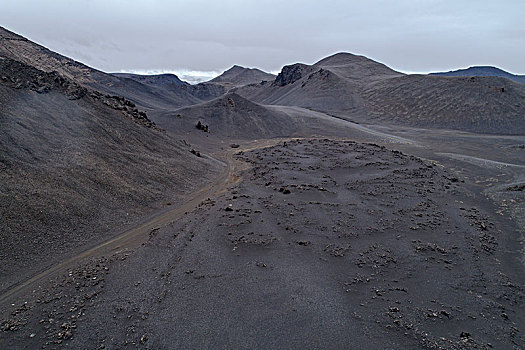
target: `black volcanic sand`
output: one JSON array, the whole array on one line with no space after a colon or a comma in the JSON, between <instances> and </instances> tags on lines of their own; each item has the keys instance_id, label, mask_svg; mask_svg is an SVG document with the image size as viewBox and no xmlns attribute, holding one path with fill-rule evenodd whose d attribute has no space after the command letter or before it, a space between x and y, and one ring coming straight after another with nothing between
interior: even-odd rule
<instances>
[{"instance_id":1,"label":"black volcanic sand","mask_svg":"<svg viewBox=\"0 0 525 350\"><path fill-rule=\"evenodd\" d=\"M3 321L0 348L151 348L325 348L410 349L433 348L460 349L518 349L524 347L524 289L511 277L519 266L502 262L505 253L498 241L505 236L500 219L488 214L489 201L470 191L469 184L436 164L373 144L312 139L291 141L274 147L241 153L236 158L253 166L243 173L243 181L219 197L205 201L193 212L174 224L151 232L149 241L135 252L117 252L113 256L84 263L53 282L49 289L26 304L17 305L10 318Z\"/></svg>"}]
</instances>

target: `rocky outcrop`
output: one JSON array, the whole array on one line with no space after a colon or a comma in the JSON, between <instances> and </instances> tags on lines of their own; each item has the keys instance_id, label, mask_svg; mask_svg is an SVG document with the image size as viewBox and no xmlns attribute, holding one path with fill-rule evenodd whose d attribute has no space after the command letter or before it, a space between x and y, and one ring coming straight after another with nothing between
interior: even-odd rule
<instances>
[{"instance_id":1,"label":"rocky outcrop","mask_svg":"<svg viewBox=\"0 0 525 350\"><path fill-rule=\"evenodd\" d=\"M58 90L65 93L69 100L73 100L83 98L87 93L87 89L69 81L56 72L44 72L33 67L9 58L0 58L0 77L2 84L15 89L26 89L34 91L38 93L46 93L52 90Z\"/></svg>"},{"instance_id":2,"label":"rocky outcrop","mask_svg":"<svg viewBox=\"0 0 525 350\"><path fill-rule=\"evenodd\" d=\"M299 63L291 65L285 66L278 75L273 84L273 85L278 86L283 86L291 84L299 80L305 76L312 71L311 67L304 64Z\"/></svg>"},{"instance_id":3,"label":"rocky outcrop","mask_svg":"<svg viewBox=\"0 0 525 350\"><path fill-rule=\"evenodd\" d=\"M0 60L0 80L1 84L15 89L22 89L34 91L41 94L53 91L63 93L70 100L76 100L84 98L88 98L119 111L129 119L140 125L150 128L156 128L155 123L150 120L145 112L139 111L134 103L120 96L109 95L105 95L97 91L89 89L67 79L55 71L51 72L45 72L23 63L9 58L2 57Z\"/></svg>"}]
</instances>

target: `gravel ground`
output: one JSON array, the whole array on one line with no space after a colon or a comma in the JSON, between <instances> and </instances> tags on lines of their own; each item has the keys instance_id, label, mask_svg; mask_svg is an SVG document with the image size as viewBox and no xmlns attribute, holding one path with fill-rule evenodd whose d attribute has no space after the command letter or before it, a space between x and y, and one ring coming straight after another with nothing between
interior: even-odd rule
<instances>
[{"instance_id":1,"label":"gravel ground","mask_svg":"<svg viewBox=\"0 0 525 350\"><path fill-rule=\"evenodd\" d=\"M512 276L517 266L504 262L505 251L500 243L508 233L507 223L489 214L490 202L470 190L468 180L430 162L373 144L313 139L285 142L273 147L242 152L236 158L252 165L243 174L243 181L220 196L205 201L179 221L151 232L149 241L134 252L124 251L79 265L65 276L55 279L48 289L24 303L15 305L10 317L2 321L1 345L5 348L229 348L373 348L519 349L524 347L524 288Z\"/></svg>"}]
</instances>

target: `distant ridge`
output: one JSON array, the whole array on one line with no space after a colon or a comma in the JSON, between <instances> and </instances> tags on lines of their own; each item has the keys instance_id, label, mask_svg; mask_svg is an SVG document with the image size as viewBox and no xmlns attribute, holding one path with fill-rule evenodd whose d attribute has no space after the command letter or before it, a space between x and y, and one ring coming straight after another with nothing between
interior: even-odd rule
<instances>
[{"instance_id":1,"label":"distant ridge","mask_svg":"<svg viewBox=\"0 0 525 350\"><path fill-rule=\"evenodd\" d=\"M284 66L277 77L257 69L247 68L236 65L210 81L193 85L182 81L177 76L168 74L144 76L133 74L110 74L102 72L54 52L0 27L0 56L19 61L47 73L55 72L77 84L106 94L122 96L135 103L137 107L151 112L152 122L163 111L174 111L187 106L201 106L205 102L219 98L227 93L237 93L232 99L241 97L260 106L267 105L294 106L316 110L361 122L377 121L418 127L454 129L473 132L503 134L525 134L525 128L525 77L511 74L495 67L473 67L463 70L425 75L406 75L364 56L341 52L322 59L312 65L298 63ZM230 107L220 103L209 108ZM260 130L274 130L272 127ZM248 106L240 100L240 105ZM236 107L235 112L243 109Z\"/></svg>"},{"instance_id":2,"label":"distant ridge","mask_svg":"<svg viewBox=\"0 0 525 350\"><path fill-rule=\"evenodd\" d=\"M177 75L168 73L167 74L149 75L144 75L129 73L111 73L111 75L119 77L132 79L141 83L151 85L157 85L155 86L164 85L172 85L181 86L188 85L188 83L179 79Z\"/></svg>"},{"instance_id":3,"label":"distant ridge","mask_svg":"<svg viewBox=\"0 0 525 350\"><path fill-rule=\"evenodd\" d=\"M519 83L525 84L525 75L516 75L505 71L499 68L492 66L474 66L466 69L462 69L445 72L430 73L430 75L451 76L464 76L471 77L469 76L490 77L501 77L509 79Z\"/></svg>"},{"instance_id":4,"label":"distant ridge","mask_svg":"<svg viewBox=\"0 0 525 350\"><path fill-rule=\"evenodd\" d=\"M402 77L402 73L397 72L382 64L362 56L342 52L327 57L312 65L298 63L284 66L276 78L272 83L260 84L256 86L246 86L235 90L238 94L258 103L276 105L296 106L328 112L342 112L346 114L356 113L363 116L363 102L360 95L367 84L380 80Z\"/></svg>"}]
</instances>

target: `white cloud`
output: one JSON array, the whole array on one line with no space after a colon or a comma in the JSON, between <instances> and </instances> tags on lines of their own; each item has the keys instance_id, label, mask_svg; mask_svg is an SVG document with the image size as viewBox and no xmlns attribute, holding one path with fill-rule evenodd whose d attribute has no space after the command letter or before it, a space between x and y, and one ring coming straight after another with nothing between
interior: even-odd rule
<instances>
[{"instance_id":1,"label":"white cloud","mask_svg":"<svg viewBox=\"0 0 525 350\"><path fill-rule=\"evenodd\" d=\"M216 77L221 74L221 73L214 71L193 71L184 70L180 71L174 72L180 79L188 82L192 84L195 84L201 82L208 81Z\"/></svg>"},{"instance_id":2,"label":"white cloud","mask_svg":"<svg viewBox=\"0 0 525 350\"><path fill-rule=\"evenodd\" d=\"M176 75L178 78L191 84L196 84L201 82L208 81L216 77L222 73L215 71L200 71L183 69L177 70L153 69L147 70L120 70L119 73L128 73L144 75L172 74Z\"/></svg>"}]
</instances>

